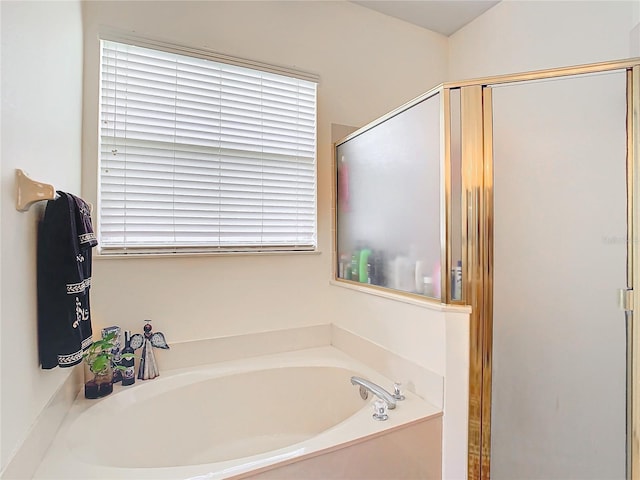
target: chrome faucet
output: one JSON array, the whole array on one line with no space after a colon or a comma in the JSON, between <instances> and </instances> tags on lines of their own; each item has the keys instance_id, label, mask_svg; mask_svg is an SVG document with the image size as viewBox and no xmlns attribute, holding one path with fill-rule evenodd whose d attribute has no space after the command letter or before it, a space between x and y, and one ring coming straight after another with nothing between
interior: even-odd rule
<instances>
[{"instance_id":1,"label":"chrome faucet","mask_svg":"<svg viewBox=\"0 0 640 480\"><path fill-rule=\"evenodd\" d=\"M351 381L352 385L360 385L360 393L363 399L367 399L368 393L366 392L371 392L379 398L387 403L389 409L394 409L396 406L396 400L393 395L378 385L365 379L356 376L352 376Z\"/></svg>"}]
</instances>

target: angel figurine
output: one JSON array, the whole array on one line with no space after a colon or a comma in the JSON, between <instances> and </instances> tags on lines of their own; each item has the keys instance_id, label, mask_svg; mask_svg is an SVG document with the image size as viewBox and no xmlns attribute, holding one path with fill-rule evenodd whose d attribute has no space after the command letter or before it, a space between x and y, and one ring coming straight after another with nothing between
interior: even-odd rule
<instances>
[{"instance_id":1,"label":"angel figurine","mask_svg":"<svg viewBox=\"0 0 640 480\"><path fill-rule=\"evenodd\" d=\"M143 346L142 354L139 365L138 378L142 380L152 379L159 376L159 372L153 351L153 347L165 349L169 349L164 336L161 332L151 333L152 327L149 322L152 320L144 320L147 322L144 327L144 334L136 334L131 337L130 344L134 351Z\"/></svg>"}]
</instances>

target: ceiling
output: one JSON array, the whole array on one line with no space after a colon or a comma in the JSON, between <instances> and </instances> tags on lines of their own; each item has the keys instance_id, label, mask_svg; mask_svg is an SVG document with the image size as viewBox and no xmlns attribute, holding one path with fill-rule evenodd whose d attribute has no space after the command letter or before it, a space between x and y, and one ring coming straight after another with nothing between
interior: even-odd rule
<instances>
[{"instance_id":1,"label":"ceiling","mask_svg":"<svg viewBox=\"0 0 640 480\"><path fill-rule=\"evenodd\" d=\"M351 0L355 3L382 13L408 22L427 29L449 36L499 2L499 0L494 1L484 0L384 0L357 1Z\"/></svg>"}]
</instances>

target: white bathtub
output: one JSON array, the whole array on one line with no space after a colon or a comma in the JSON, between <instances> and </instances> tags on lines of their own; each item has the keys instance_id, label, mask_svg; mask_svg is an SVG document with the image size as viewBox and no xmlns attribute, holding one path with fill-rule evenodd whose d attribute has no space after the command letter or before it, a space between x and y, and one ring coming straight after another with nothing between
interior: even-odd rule
<instances>
[{"instance_id":1,"label":"white bathtub","mask_svg":"<svg viewBox=\"0 0 640 480\"><path fill-rule=\"evenodd\" d=\"M34 479L188 479L257 478L340 478L343 474L336 471L337 455L348 453L348 478L367 478L382 471L373 459L382 460L391 453L388 446L375 446L386 436L402 433L416 436L405 441L422 443L421 428L429 426L430 437L438 436L441 411L408 391L406 400L389 412L389 420L382 422L372 419L372 398L362 401L357 387L351 386L350 377L358 374L391 390L390 381L330 346L166 372L152 381L138 381L131 387L117 386L113 394L100 400L87 400L79 396L36 473ZM439 458L440 446L436 438L435 445L415 445L417 462L428 448L432 464ZM424 475L416 463L405 475L392 468L391 478L419 478L411 475ZM404 462L411 461L408 445L403 445L401 453L390 455ZM431 465L429 471L440 472L440 465ZM393 439L390 444L405 443L403 439Z\"/></svg>"}]
</instances>

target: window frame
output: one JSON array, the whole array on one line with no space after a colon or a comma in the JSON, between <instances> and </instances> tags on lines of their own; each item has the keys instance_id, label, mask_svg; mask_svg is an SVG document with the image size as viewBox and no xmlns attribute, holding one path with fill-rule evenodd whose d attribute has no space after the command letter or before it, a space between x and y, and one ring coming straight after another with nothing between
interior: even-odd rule
<instances>
[{"instance_id":1,"label":"window frame","mask_svg":"<svg viewBox=\"0 0 640 480\"><path fill-rule=\"evenodd\" d=\"M99 244L98 257L142 257L209 255L229 254L233 255L256 254L285 254L318 253L319 243L318 220L318 94L319 75L247 59L240 58L211 51L145 38L136 37L110 32L101 32L98 37L99 46L98 65L98 110L97 155L96 187L97 207L93 218L97 217L96 230L100 240L102 232L101 203L102 195L101 174L101 154L102 140L101 136L102 102L100 95L102 91L102 40L114 42L212 61L289 77L315 83L313 126L313 215L313 240L307 244L299 245L290 244L274 245L264 243L260 245L241 244L235 245L193 245L187 246L171 244L163 245L106 247Z\"/></svg>"}]
</instances>

